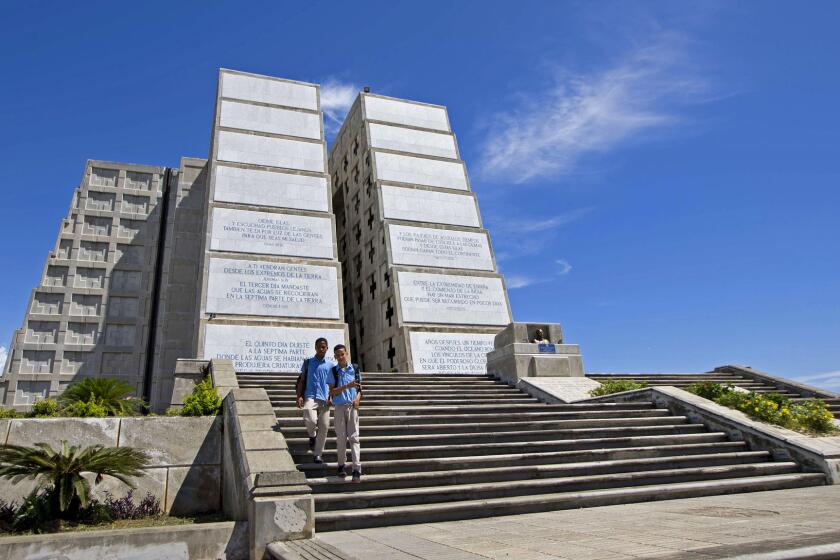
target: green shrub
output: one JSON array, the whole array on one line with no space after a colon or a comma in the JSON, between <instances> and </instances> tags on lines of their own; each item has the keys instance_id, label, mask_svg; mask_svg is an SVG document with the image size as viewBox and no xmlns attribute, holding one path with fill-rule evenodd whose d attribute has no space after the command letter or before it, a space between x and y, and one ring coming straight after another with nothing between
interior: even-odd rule
<instances>
[{"instance_id":1,"label":"green shrub","mask_svg":"<svg viewBox=\"0 0 840 560\"><path fill-rule=\"evenodd\" d=\"M122 381L108 378L86 378L68 386L59 397L59 401L66 409L75 403L93 403L105 409L107 416L120 416L136 414L139 408L146 404L140 399L129 396L134 392L134 387Z\"/></svg>"},{"instance_id":2,"label":"green shrub","mask_svg":"<svg viewBox=\"0 0 840 560\"><path fill-rule=\"evenodd\" d=\"M181 409L172 407L168 407L164 412L164 416L171 417L177 417L181 416Z\"/></svg>"},{"instance_id":3,"label":"green shrub","mask_svg":"<svg viewBox=\"0 0 840 560\"><path fill-rule=\"evenodd\" d=\"M109 416L108 410L93 397L86 402L82 401L75 401L65 406L62 412L64 416L75 417L104 417Z\"/></svg>"},{"instance_id":4,"label":"green shrub","mask_svg":"<svg viewBox=\"0 0 840 560\"><path fill-rule=\"evenodd\" d=\"M594 397L607 395L620 392L642 389L647 387L647 383L643 382L636 382L628 380L609 380L604 382L598 387L589 391L589 394Z\"/></svg>"},{"instance_id":5,"label":"green shrub","mask_svg":"<svg viewBox=\"0 0 840 560\"><path fill-rule=\"evenodd\" d=\"M52 417L58 416L60 407L58 402L50 397L36 401L33 405L30 414L31 417L39 418Z\"/></svg>"},{"instance_id":6,"label":"green shrub","mask_svg":"<svg viewBox=\"0 0 840 560\"><path fill-rule=\"evenodd\" d=\"M66 441L61 441L61 446L57 451L45 443L37 443L32 447L12 445L0 445L0 477L10 479L14 485L25 479L36 480L43 486L50 485L44 493L52 516L70 519L78 515L80 508L86 508L90 502L90 484L83 474L88 472L96 475L94 483L99 483L106 474L134 488L131 477L143 476L142 469L148 465L150 459L144 452L128 447L115 447L107 448L101 445L94 445L83 448L69 445ZM37 495L31 495L33 509L39 509Z\"/></svg>"},{"instance_id":7,"label":"green shrub","mask_svg":"<svg viewBox=\"0 0 840 560\"><path fill-rule=\"evenodd\" d=\"M687 390L702 397L712 400L718 404L738 410L753 418L779 426L800 431L823 434L835 432L834 417L823 401L812 399L793 403L784 395L776 393L759 393L735 390L730 384L726 386L710 382L704 382L690 385Z\"/></svg>"},{"instance_id":8,"label":"green shrub","mask_svg":"<svg viewBox=\"0 0 840 560\"><path fill-rule=\"evenodd\" d=\"M0 408L0 419L17 418L22 416L22 414L12 408Z\"/></svg>"},{"instance_id":9,"label":"green shrub","mask_svg":"<svg viewBox=\"0 0 840 560\"><path fill-rule=\"evenodd\" d=\"M714 401L725 393L734 391L734 388L732 384L725 385L714 382L705 381L692 384L687 387L686 390L701 397Z\"/></svg>"},{"instance_id":10,"label":"green shrub","mask_svg":"<svg viewBox=\"0 0 840 560\"><path fill-rule=\"evenodd\" d=\"M213 387L211 379L207 377L200 383L196 385L192 393L184 401L184 405L180 411L180 416L214 416L220 414L221 410L222 402L215 388Z\"/></svg>"}]
</instances>

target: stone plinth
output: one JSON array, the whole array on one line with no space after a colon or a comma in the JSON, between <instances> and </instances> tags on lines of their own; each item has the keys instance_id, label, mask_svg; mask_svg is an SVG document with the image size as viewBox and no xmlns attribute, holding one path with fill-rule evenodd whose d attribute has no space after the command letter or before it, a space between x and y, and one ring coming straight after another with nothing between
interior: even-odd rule
<instances>
[{"instance_id":1,"label":"stone plinth","mask_svg":"<svg viewBox=\"0 0 840 560\"><path fill-rule=\"evenodd\" d=\"M487 354L487 372L492 375L511 385L516 385L520 379L530 377L584 377L584 371L579 346L574 344L562 344L562 328L557 324L512 323L496 336L494 344L495 349ZM540 344L531 342L537 329L541 329L551 343Z\"/></svg>"}]
</instances>

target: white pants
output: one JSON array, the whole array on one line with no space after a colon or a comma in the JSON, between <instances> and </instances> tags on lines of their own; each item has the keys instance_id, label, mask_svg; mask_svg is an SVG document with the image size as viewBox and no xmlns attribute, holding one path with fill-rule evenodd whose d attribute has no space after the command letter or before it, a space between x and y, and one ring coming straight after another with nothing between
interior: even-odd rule
<instances>
[{"instance_id":1,"label":"white pants","mask_svg":"<svg viewBox=\"0 0 840 560\"><path fill-rule=\"evenodd\" d=\"M350 441L352 464L353 470L361 472L359 428L359 422L358 409L354 408L352 404L335 405L335 427L338 464L341 465L345 463L347 442Z\"/></svg>"},{"instance_id":2,"label":"white pants","mask_svg":"<svg viewBox=\"0 0 840 560\"><path fill-rule=\"evenodd\" d=\"M303 410L303 417L306 429L309 437L316 437L313 453L316 457L322 455L329 427L330 417L330 410L326 402L324 401L307 398L304 403Z\"/></svg>"}]
</instances>

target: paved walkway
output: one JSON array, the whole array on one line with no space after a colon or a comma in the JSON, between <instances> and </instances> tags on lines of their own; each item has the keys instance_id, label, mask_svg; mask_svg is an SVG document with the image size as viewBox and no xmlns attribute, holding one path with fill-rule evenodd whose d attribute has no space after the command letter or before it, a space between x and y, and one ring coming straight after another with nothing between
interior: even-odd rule
<instances>
[{"instance_id":1,"label":"paved walkway","mask_svg":"<svg viewBox=\"0 0 840 560\"><path fill-rule=\"evenodd\" d=\"M800 555L765 554L775 551L812 547L813 551L834 550L835 554L820 558L840 558L840 489L840 485L602 507L482 519L324 533L317 537L348 555L367 560L475 560L486 559L545 560L553 559L598 560L619 560L641 558L693 560L740 556L764 560L807 557Z\"/></svg>"}]
</instances>

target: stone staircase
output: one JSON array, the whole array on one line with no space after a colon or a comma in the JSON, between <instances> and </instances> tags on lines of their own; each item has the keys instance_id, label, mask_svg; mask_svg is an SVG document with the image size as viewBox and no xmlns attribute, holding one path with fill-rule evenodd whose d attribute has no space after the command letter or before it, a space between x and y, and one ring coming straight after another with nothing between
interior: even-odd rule
<instances>
[{"instance_id":1,"label":"stone staircase","mask_svg":"<svg viewBox=\"0 0 840 560\"><path fill-rule=\"evenodd\" d=\"M745 442L735 441L649 403L602 403L549 405L489 377L378 373L364 373L365 392L361 412L363 477L360 485L333 476L337 465L333 433L327 440L324 465L313 464L299 410L294 405L294 374L238 374L240 387L265 387L274 405L279 426L301 471L306 473L315 500L316 530L323 531L461 519L613 504L787 488L824 484L824 474L802 473L796 463L774 461L767 452L749 450Z\"/></svg>"},{"instance_id":2,"label":"stone staircase","mask_svg":"<svg viewBox=\"0 0 840 560\"><path fill-rule=\"evenodd\" d=\"M650 386L672 386L683 388L697 382L709 381L724 384L730 383L738 387L758 393L777 393L787 396L793 401L807 400L805 396L792 390L781 387L769 381L760 381L734 373L716 372L708 373L663 373L659 374L641 373L608 374L602 373L591 373L586 376L601 382L608 380L630 380L638 382L645 382ZM840 419L840 399L827 397L822 399L836 418Z\"/></svg>"}]
</instances>

